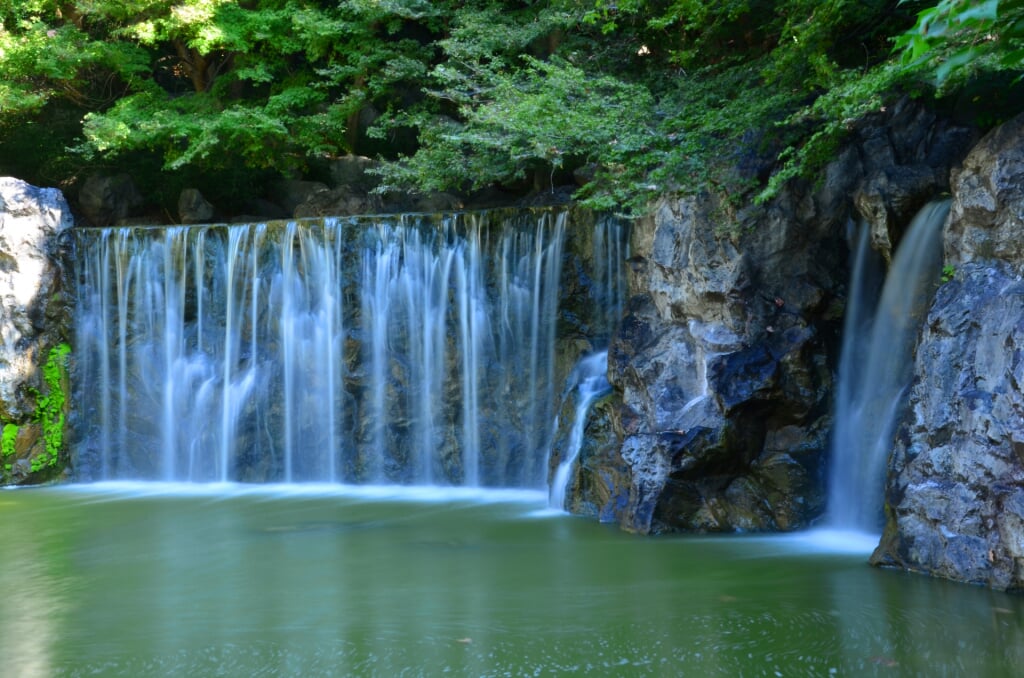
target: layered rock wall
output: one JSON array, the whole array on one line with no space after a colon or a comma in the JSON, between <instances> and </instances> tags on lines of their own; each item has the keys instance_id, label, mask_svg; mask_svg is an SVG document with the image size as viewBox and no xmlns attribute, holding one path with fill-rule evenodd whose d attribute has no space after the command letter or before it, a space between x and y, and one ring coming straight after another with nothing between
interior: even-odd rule
<instances>
[{"instance_id":1,"label":"layered rock wall","mask_svg":"<svg viewBox=\"0 0 1024 678\"><path fill-rule=\"evenodd\" d=\"M989 133L971 152L953 176L953 206L945 234L945 262L951 279L939 289L928 315L917 352L909 415L896 438L887 490L887 523L882 542L871 559L874 564L896 566L952 579L989 585L1001 589L1024 589L1024 317L1024 115Z\"/></svg>"}]
</instances>

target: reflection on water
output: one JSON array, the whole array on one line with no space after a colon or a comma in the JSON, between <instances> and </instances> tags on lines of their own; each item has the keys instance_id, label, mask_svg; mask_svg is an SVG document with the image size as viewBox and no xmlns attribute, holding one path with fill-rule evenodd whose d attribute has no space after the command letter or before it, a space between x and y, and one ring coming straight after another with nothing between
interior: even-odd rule
<instances>
[{"instance_id":1,"label":"reflection on water","mask_svg":"<svg viewBox=\"0 0 1024 678\"><path fill-rule=\"evenodd\" d=\"M831 547L823 537L641 538L565 515L543 515L544 496L467 494L446 500L413 490L406 497L357 495L347 489L219 487L178 493L166 485L153 493L133 488L54 488L0 492L0 619L4 671L16 676L317 675L719 675L1019 675L1024 667L1024 604L1015 596L868 568L864 550Z\"/></svg>"},{"instance_id":2,"label":"reflection on water","mask_svg":"<svg viewBox=\"0 0 1024 678\"><path fill-rule=\"evenodd\" d=\"M0 632L0 660L5 667L15 669L15 675L25 678L44 678L54 673L51 655L65 607L66 590L73 580L60 553L52 552L54 529L45 518L33 513L22 516L15 524L0 526ZM0 522L6 523L19 507L9 494L0 494Z\"/></svg>"}]
</instances>

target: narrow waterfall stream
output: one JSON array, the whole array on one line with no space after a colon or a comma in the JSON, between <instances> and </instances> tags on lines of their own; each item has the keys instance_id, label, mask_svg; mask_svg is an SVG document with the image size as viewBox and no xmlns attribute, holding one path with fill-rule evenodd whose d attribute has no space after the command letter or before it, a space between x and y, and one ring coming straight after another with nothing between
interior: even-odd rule
<instances>
[{"instance_id":1,"label":"narrow waterfall stream","mask_svg":"<svg viewBox=\"0 0 1024 678\"><path fill-rule=\"evenodd\" d=\"M156 228L78 229L76 245L80 262L77 317L78 399L76 470L84 480L396 483L540 488L544 485L556 395L555 338L567 213L556 209L238 225Z\"/></svg>"},{"instance_id":2,"label":"narrow waterfall stream","mask_svg":"<svg viewBox=\"0 0 1024 678\"><path fill-rule=\"evenodd\" d=\"M565 508L567 492L572 476L573 468L579 456L583 443L583 437L587 420L587 416L594 401L607 393L611 387L607 379L607 349L587 356L580 360L574 371L574 381L576 385L576 406L565 458L561 460L552 480L549 505L553 508L560 509Z\"/></svg>"},{"instance_id":3,"label":"narrow waterfall stream","mask_svg":"<svg viewBox=\"0 0 1024 678\"><path fill-rule=\"evenodd\" d=\"M901 242L881 287L881 259L870 247L868 228L862 225L858 237L846 316L836 399L829 492L828 521L831 527L876 532L880 529L886 463L912 378L914 346L930 299L939 276L941 263L941 231L951 207L947 200L927 204L914 218Z\"/></svg>"}]
</instances>

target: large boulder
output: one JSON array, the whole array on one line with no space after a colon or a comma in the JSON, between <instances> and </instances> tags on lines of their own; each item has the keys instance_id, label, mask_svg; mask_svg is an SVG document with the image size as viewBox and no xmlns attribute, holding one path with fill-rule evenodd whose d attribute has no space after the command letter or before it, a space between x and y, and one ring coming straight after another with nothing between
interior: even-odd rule
<instances>
[{"instance_id":1,"label":"large boulder","mask_svg":"<svg viewBox=\"0 0 1024 678\"><path fill-rule=\"evenodd\" d=\"M62 429L64 400L52 391L66 387L64 367L71 321L63 261L66 242L62 235L73 225L69 206L58 189L37 188L14 178L0 178L0 348L0 426L3 442L0 452L0 483L22 481L57 467L55 426Z\"/></svg>"},{"instance_id":2,"label":"large boulder","mask_svg":"<svg viewBox=\"0 0 1024 678\"><path fill-rule=\"evenodd\" d=\"M946 263L953 278L938 290L922 333L915 362L915 382L909 398L910 413L897 435L887 488L887 522L881 543L871 562L1004 589L1024 589L1024 391L1024 183L1024 115L991 132L971 152L953 178L953 203L945 240Z\"/></svg>"}]
</instances>

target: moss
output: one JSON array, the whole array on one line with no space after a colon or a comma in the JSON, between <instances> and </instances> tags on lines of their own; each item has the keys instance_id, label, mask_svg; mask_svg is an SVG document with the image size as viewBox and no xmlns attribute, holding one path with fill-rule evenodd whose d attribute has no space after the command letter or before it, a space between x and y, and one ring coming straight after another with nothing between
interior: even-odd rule
<instances>
[{"instance_id":1,"label":"moss","mask_svg":"<svg viewBox=\"0 0 1024 678\"><path fill-rule=\"evenodd\" d=\"M8 423L3 425L0 437L0 457L6 461L0 471L0 482L4 481L5 476L9 475L14 465L7 460L14 455L15 449L15 444L19 429L19 425Z\"/></svg>"},{"instance_id":2,"label":"moss","mask_svg":"<svg viewBox=\"0 0 1024 678\"><path fill-rule=\"evenodd\" d=\"M67 358L72 350L67 343L61 343L50 350L47 360L42 369L46 391L45 395L36 391L36 408L31 419L42 427L44 442L44 451L31 459L31 472L37 472L57 465L63 444L66 396L65 385ZM6 451L8 427L4 427L4 450ZM15 426L11 442L11 450L13 453L13 437L18 434Z\"/></svg>"},{"instance_id":3,"label":"moss","mask_svg":"<svg viewBox=\"0 0 1024 678\"><path fill-rule=\"evenodd\" d=\"M0 437L0 456L10 456L14 454L16 440L19 428L16 424L7 423L3 426L2 433L2 437Z\"/></svg>"}]
</instances>

